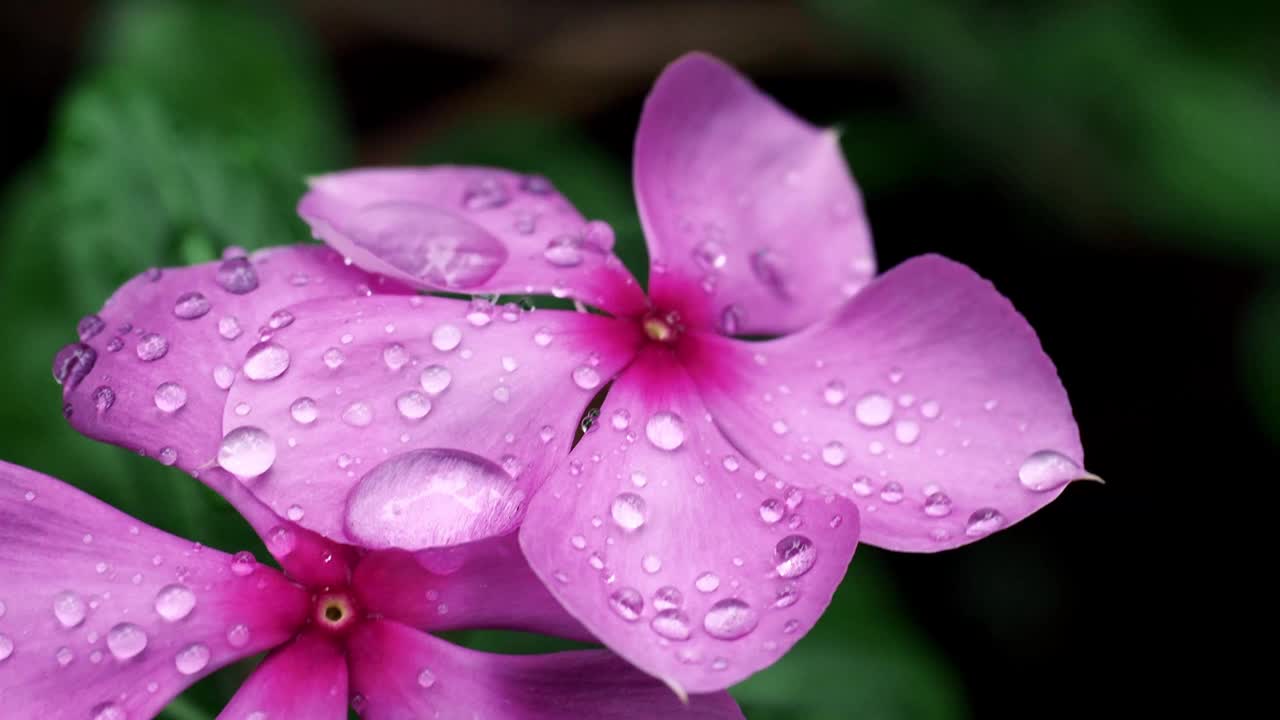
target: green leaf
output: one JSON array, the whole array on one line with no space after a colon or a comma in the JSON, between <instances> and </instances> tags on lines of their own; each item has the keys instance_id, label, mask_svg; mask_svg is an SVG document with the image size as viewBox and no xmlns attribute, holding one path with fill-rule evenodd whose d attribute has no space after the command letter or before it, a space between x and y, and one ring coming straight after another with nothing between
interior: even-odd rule
<instances>
[{"instance_id":1,"label":"green leaf","mask_svg":"<svg viewBox=\"0 0 1280 720\"><path fill-rule=\"evenodd\" d=\"M616 237L615 252L642 284L647 280L648 262L644 239L634 202L628 169L570 124L556 119L533 117L501 118L476 117L459 124L418 151L413 160L425 164L461 164L494 166L548 177L562 194L587 218L604 220L613 227Z\"/></svg>"},{"instance_id":2,"label":"green leaf","mask_svg":"<svg viewBox=\"0 0 1280 720\"><path fill-rule=\"evenodd\" d=\"M900 611L871 550L862 547L826 613L811 632L775 664L730 690L752 720L959 720L968 716L958 680Z\"/></svg>"}]
</instances>

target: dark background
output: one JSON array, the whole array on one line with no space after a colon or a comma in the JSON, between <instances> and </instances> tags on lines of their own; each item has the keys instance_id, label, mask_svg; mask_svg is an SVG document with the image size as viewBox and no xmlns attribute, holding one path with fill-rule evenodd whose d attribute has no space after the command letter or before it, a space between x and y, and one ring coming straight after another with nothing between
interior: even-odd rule
<instances>
[{"instance_id":1,"label":"dark background","mask_svg":"<svg viewBox=\"0 0 1280 720\"><path fill-rule=\"evenodd\" d=\"M0 10L5 134L0 160L6 191L0 294L10 338L0 350L0 371L7 380L0 455L75 482L150 522L219 544L252 544L228 510L199 489L182 489L159 505L135 489L142 482L174 488L186 480L77 437L61 420L47 362L80 315L93 310L120 281L149 265L207 260L225 244L265 245L305 238L291 211L305 173L363 163L474 161L545 172L585 210L619 227L620 245L643 246L628 193L630 147L644 94L663 65L690 48L715 51L784 103L814 123L840 126L849 161L863 189L882 270L920 253L939 252L970 265L1007 295L1036 328L1072 399L1090 469L1108 484L1075 486L1031 519L978 544L937 556L897 555L864 546L825 622L786 659L742 688L739 696L751 718L1094 717L1185 697L1170 673L1189 670L1203 682L1216 663L1193 650L1252 604L1226 588L1252 569L1236 553L1266 526L1245 517L1268 509L1267 488L1280 458L1280 62L1272 44L1280 21L1275 10L1162 4L905 1L888 10L864 2L625 2L469 0L463 3L301 1L213 11L197 2L103 4L60 0ZM173 171L271 199L267 208L184 200L158 207L148 199ZM221 673L168 713L175 718L212 717L234 680ZM459 641L523 651L525 641L486 636ZM153 156L183 160L177 172L135 161ZM281 66L256 80L241 70Z\"/></svg>"}]
</instances>

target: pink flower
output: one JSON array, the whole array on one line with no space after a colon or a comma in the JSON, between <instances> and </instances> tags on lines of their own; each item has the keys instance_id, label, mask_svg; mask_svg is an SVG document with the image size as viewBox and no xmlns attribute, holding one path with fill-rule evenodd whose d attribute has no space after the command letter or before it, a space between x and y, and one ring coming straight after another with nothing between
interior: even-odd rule
<instances>
[{"instance_id":1,"label":"pink flower","mask_svg":"<svg viewBox=\"0 0 1280 720\"><path fill-rule=\"evenodd\" d=\"M224 271L205 265L132 281L102 310L102 324L135 328L124 344L104 333L69 348L55 362L74 425L93 436L170 458L212 484L238 485L210 467L215 460L261 502L324 537L370 548L428 549L452 546L516 532L530 565L568 612L617 653L676 688L698 693L719 690L772 663L813 626L843 576L858 539L892 550L933 551L960 546L1024 519L1082 476L1082 449L1065 392L1029 325L990 285L963 266L935 256L916 258L875 279L869 229L834 134L799 121L719 61L694 53L668 67L646 102L636 143L634 181L652 262L648 296L613 255L610 228L585 219L543 178L484 168L366 169L318 177L298 208L316 234L372 276L299 248L244 261L261 286L241 293L222 282ZM552 294L595 307L600 315L403 294L408 287L483 294ZM580 416L607 386L599 422L568 455ZM449 463L407 452L448 447ZM219 332L233 316L245 325L242 338ZM316 278L300 288L287 280L294 271ZM734 336L781 335L764 343Z\"/></svg>"},{"instance_id":2,"label":"pink flower","mask_svg":"<svg viewBox=\"0 0 1280 720\"><path fill-rule=\"evenodd\" d=\"M220 667L264 651L270 652L218 717L239 719L346 719L348 701L365 719L474 718L645 717L742 718L728 694L696 697L685 707L668 689L606 651L590 650L535 656L503 656L463 649L423 632L478 627L511 627L586 639L581 627L564 613L528 569L510 538L471 545L448 558L450 575L425 570L426 560L402 551L362 552L332 543L277 517L262 506L241 505L288 575L257 563L248 552L229 556L153 529L52 478L0 461L0 694L6 719L69 718L123 720L154 717L177 693Z\"/></svg>"}]
</instances>

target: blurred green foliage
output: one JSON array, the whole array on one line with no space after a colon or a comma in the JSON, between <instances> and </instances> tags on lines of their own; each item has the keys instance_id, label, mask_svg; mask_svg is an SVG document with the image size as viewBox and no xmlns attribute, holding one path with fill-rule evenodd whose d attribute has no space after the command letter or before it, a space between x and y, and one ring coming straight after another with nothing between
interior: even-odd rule
<instances>
[{"instance_id":1,"label":"blurred green foliage","mask_svg":"<svg viewBox=\"0 0 1280 720\"><path fill-rule=\"evenodd\" d=\"M887 66L902 77L938 131L971 149L973 164L1009 178L1045 211L1088 232L1102 227L1131 226L1149 231L1148 239L1173 239L1196 251L1251 260L1280 261L1280 141L1280 97L1275 88L1277 61L1274 49L1258 42L1265 34L1233 35L1251 24L1215 6L1171 3L1068 2L993 3L982 0L906 0L892 4L859 0L808 0L812 8L844 31L850 50ZM1275 6L1258 5L1254 22L1280 22Z\"/></svg>"}]
</instances>

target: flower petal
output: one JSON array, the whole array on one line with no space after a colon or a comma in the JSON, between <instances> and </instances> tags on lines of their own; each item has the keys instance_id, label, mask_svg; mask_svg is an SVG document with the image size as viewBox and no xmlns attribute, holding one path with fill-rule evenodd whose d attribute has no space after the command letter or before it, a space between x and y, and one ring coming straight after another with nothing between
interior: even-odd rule
<instances>
[{"instance_id":1,"label":"flower petal","mask_svg":"<svg viewBox=\"0 0 1280 720\"><path fill-rule=\"evenodd\" d=\"M145 273L125 284L104 306L99 315L86 317L79 328L82 342L59 354L62 363L55 362L55 377L61 376L70 421L77 430L93 438L135 450L188 471L209 465L217 457L223 411L230 383L250 383L247 373L287 372L290 357L258 351L256 364L242 369L248 351L258 345L263 337L293 321L286 307L311 298L355 295L378 283L375 278L343 264L340 256L321 246L294 246L265 250L252 256ZM381 290L394 290L395 283L382 283Z\"/></svg>"},{"instance_id":2,"label":"flower petal","mask_svg":"<svg viewBox=\"0 0 1280 720\"><path fill-rule=\"evenodd\" d=\"M768 343L741 343L707 335L696 338L695 378L717 422L733 443L770 471L834 489L856 501L862 510L863 541L888 549L929 552L959 546L1017 522L1054 499L1069 481L1084 478L1082 449L1068 398L1033 330L1005 298L968 268L935 255L910 260L876 280L829 320L802 333Z\"/></svg>"},{"instance_id":3,"label":"flower petal","mask_svg":"<svg viewBox=\"0 0 1280 720\"><path fill-rule=\"evenodd\" d=\"M788 333L817 321L873 278L875 263L861 197L843 158L836 131L817 129L787 111L726 64L705 54L691 53L672 63L660 76L645 103L635 144L634 185L652 262L650 293L659 306L679 306L692 327L715 328L726 334ZM694 308L680 298L702 297Z\"/></svg>"},{"instance_id":4,"label":"flower petal","mask_svg":"<svg viewBox=\"0 0 1280 720\"><path fill-rule=\"evenodd\" d=\"M744 718L728 692L690 697L687 706L669 689L606 651L579 651L540 655L508 656L472 651L387 620L363 624L353 635L349 645L353 704L364 720L404 720L429 717L450 720L481 717L520 720L549 720L572 717L618 720L661 717L711 720Z\"/></svg>"},{"instance_id":5,"label":"flower petal","mask_svg":"<svg viewBox=\"0 0 1280 720\"><path fill-rule=\"evenodd\" d=\"M268 567L243 562L141 524L68 485L32 471L0 462L0 669L0 693L9 717L116 717L102 714L114 705L122 717L151 717L187 686L220 667L285 641L303 624L309 603L305 592Z\"/></svg>"},{"instance_id":6,"label":"flower petal","mask_svg":"<svg viewBox=\"0 0 1280 720\"><path fill-rule=\"evenodd\" d=\"M647 306L642 290L612 252L614 234L604 223L589 223L543 178L483 167L442 166L426 168L360 169L315 177L297 209L316 235L363 268L423 288L480 294L554 294L560 297L572 297L619 315L637 315Z\"/></svg>"},{"instance_id":7,"label":"flower petal","mask_svg":"<svg viewBox=\"0 0 1280 720\"><path fill-rule=\"evenodd\" d=\"M311 302L293 308L298 320L274 338L293 358L289 372L274 380L233 386L224 420L226 432L258 434L274 448L274 464L258 462L258 443L234 444L221 464L245 478L252 492L278 513L329 538L373 548L419 549L453 545L511 532L522 517L524 501L569 448L582 411L603 384L629 360L639 339L635 326L601 316L550 310L523 312L438 297L373 297Z\"/></svg>"},{"instance_id":8,"label":"flower petal","mask_svg":"<svg viewBox=\"0 0 1280 720\"><path fill-rule=\"evenodd\" d=\"M423 630L438 631L484 628L522 630L586 641L594 639L551 595L530 569L519 549L515 534L415 554L397 550L378 551L367 555L356 568L353 584L364 610Z\"/></svg>"},{"instance_id":9,"label":"flower petal","mask_svg":"<svg viewBox=\"0 0 1280 720\"><path fill-rule=\"evenodd\" d=\"M566 608L606 645L643 670L692 693L725 688L776 661L820 616L845 572L858 536L857 507L834 493L805 493L761 472L737 454L711 422L686 374L662 349L651 347L616 382L603 407L601 429L590 432L534 499L520 533L521 545L532 567Z\"/></svg>"},{"instance_id":10,"label":"flower petal","mask_svg":"<svg viewBox=\"0 0 1280 720\"><path fill-rule=\"evenodd\" d=\"M219 715L219 720L266 720L278 718L305 718L309 720L345 720L347 714L348 682L346 657L334 643L313 633L306 633L273 652L254 671Z\"/></svg>"}]
</instances>

